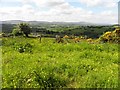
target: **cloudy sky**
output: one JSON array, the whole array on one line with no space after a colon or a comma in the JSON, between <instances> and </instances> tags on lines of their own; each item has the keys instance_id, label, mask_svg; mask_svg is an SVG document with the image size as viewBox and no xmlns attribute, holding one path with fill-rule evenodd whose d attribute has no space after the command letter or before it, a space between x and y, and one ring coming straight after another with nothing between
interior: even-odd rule
<instances>
[{"instance_id":1,"label":"cloudy sky","mask_svg":"<svg viewBox=\"0 0 120 90\"><path fill-rule=\"evenodd\" d=\"M87 22L100 23L113 24L118 22L118 1L120 0L0 0L0 20L25 20L29 21L33 20L42 21L52 21L63 22L61 21L70 22Z\"/></svg>"}]
</instances>

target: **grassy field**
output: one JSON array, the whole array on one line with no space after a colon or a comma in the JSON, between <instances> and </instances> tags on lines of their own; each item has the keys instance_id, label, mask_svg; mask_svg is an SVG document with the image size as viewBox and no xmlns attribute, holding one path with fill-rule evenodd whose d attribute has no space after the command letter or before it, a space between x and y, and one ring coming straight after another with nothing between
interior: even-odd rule
<instances>
[{"instance_id":1,"label":"grassy field","mask_svg":"<svg viewBox=\"0 0 120 90\"><path fill-rule=\"evenodd\" d=\"M15 38L3 38L2 43L2 66L3 80L2 87L5 88L41 88L54 87L81 88L114 88L118 87L118 45L116 44L105 43L101 44L90 44L86 42L82 41L78 43L70 43L66 44L62 43L54 43L54 39L48 38L42 38L42 42L40 43L38 38L29 38L17 37Z\"/></svg>"}]
</instances>

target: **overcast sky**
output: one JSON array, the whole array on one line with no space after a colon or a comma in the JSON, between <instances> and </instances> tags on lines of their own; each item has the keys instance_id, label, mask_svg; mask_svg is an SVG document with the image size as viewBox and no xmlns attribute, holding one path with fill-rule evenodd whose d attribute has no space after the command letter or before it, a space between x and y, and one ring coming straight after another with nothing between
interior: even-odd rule
<instances>
[{"instance_id":1,"label":"overcast sky","mask_svg":"<svg viewBox=\"0 0 120 90\"><path fill-rule=\"evenodd\" d=\"M61 21L72 22L85 22L102 23L111 24L118 23L118 1L120 0L0 0L0 20L25 20L29 21L33 20L42 21L56 21L63 22Z\"/></svg>"}]
</instances>

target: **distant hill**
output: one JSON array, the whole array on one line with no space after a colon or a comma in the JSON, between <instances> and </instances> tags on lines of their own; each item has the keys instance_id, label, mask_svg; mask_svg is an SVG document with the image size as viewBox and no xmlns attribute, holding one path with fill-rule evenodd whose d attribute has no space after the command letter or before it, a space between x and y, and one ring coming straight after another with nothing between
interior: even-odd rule
<instances>
[{"instance_id":1,"label":"distant hill","mask_svg":"<svg viewBox=\"0 0 120 90\"><path fill-rule=\"evenodd\" d=\"M24 22L27 23L34 24L47 23L49 22L37 21L28 21L16 20L8 20L6 21L2 21L2 24L16 24Z\"/></svg>"},{"instance_id":2,"label":"distant hill","mask_svg":"<svg viewBox=\"0 0 120 90\"><path fill-rule=\"evenodd\" d=\"M100 24L85 22L54 22L38 21L30 21L14 20L10 20L6 21L2 21L1 25L0 23L0 27L2 30L2 32L7 33L11 33L15 25L19 23L26 22L24 23L29 23L31 27L31 32L34 33L44 34L45 36L49 36L54 37L56 35L64 36L65 35L73 35L78 36L82 35L83 36L85 35L92 38L97 38L105 32L109 31L113 31L114 29L113 25L114 26L115 25Z\"/></svg>"},{"instance_id":3,"label":"distant hill","mask_svg":"<svg viewBox=\"0 0 120 90\"><path fill-rule=\"evenodd\" d=\"M106 25L111 25L109 24L100 24L96 23L82 22L54 22L40 21L29 21L15 20L8 20L6 21L2 21L2 24L16 24L24 22L27 23L36 25L41 24L48 24L61 25L74 25L87 26L95 26L98 25L96 26L101 25L99 26Z\"/></svg>"},{"instance_id":4,"label":"distant hill","mask_svg":"<svg viewBox=\"0 0 120 90\"><path fill-rule=\"evenodd\" d=\"M22 22L26 22L25 21L19 20L9 20L5 21L2 21L2 24L17 24Z\"/></svg>"}]
</instances>

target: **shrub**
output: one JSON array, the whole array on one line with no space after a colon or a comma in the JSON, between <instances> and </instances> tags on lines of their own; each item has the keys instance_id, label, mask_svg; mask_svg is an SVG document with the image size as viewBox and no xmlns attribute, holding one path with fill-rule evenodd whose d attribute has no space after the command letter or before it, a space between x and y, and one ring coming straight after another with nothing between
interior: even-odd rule
<instances>
[{"instance_id":1,"label":"shrub","mask_svg":"<svg viewBox=\"0 0 120 90\"><path fill-rule=\"evenodd\" d=\"M73 40L75 43L80 42L80 38L78 37L74 38Z\"/></svg>"},{"instance_id":2,"label":"shrub","mask_svg":"<svg viewBox=\"0 0 120 90\"><path fill-rule=\"evenodd\" d=\"M93 41L92 38L90 38L86 40L88 41L86 42L92 42Z\"/></svg>"},{"instance_id":3,"label":"shrub","mask_svg":"<svg viewBox=\"0 0 120 90\"><path fill-rule=\"evenodd\" d=\"M5 33L1 33L1 35L0 36L5 37L6 36Z\"/></svg>"},{"instance_id":4,"label":"shrub","mask_svg":"<svg viewBox=\"0 0 120 90\"><path fill-rule=\"evenodd\" d=\"M120 43L120 28L116 28L113 32L113 40L112 38L113 42L118 43Z\"/></svg>"},{"instance_id":5,"label":"shrub","mask_svg":"<svg viewBox=\"0 0 120 90\"><path fill-rule=\"evenodd\" d=\"M20 32L20 30L15 28L14 30L13 28L12 34L15 36L23 35L24 34Z\"/></svg>"},{"instance_id":6,"label":"shrub","mask_svg":"<svg viewBox=\"0 0 120 90\"><path fill-rule=\"evenodd\" d=\"M70 36L66 35L62 38L68 39L69 37Z\"/></svg>"},{"instance_id":7,"label":"shrub","mask_svg":"<svg viewBox=\"0 0 120 90\"><path fill-rule=\"evenodd\" d=\"M69 38L70 39L74 39L76 37L74 35L70 35Z\"/></svg>"},{"instance_id":8,"label":"shrub","mask_svg":"<svg viewBox=\"0 0 120 90\"><path fill-rule=\"evenodd\" d=\"M14 46L16 47L14 47L17 51L21 53L26 52L32 53L30 52L32 52L32 48L33 46L29 43L25 43L27 44L19 44Z\"/></svg>"},{"instance_id":9,"label":"shrub","mask_svg":"<svg viewBox=\"0 0 120 90\"><path fill-rule=\"evenodd\" d=\"M29 33L30 35L31 30L30 26L28 25L30 24L25 23L19 23L21 24L17 24L14 28L12 32L15 36L26 34L25 35L27 38Z\"/></svg>"},{"instance_id":10,"label":"shrub","mask_svg":"<svg viewBox=\"0 0 120 90\"><path fill-rule=\"evenodd\" d=\"M71 38L67 35L66 34L63 38L65 42L66 41L68 43L70 43L69 39Z\"/></svg>"},{"instance_id":11,"label":"shrub","mask_svg":"<svg viewBox=\"0 0 120 90\"><path fill-rule=\"evenodd\" d=\"M106 42L119 43L120 43L120 37L119 39L120 35L120 27L116 27L116 29L115 30L111 32L107 32L103 34L103 35L99 37L99 41Z\"/></svg>"},{"instance_id":12,"label":"shrub","mask_svg":"<svg viewBox=\"0 0 120 90\"><path fill-rule=\"evenodd\" d=\"M108 42L112 39L112 32L106 32L106 33L102 35L99 39L101 40L99 41Z\"/></svg>"},{"instance_id":13,"label":"shrub","mask_svg":"<svg viewBox=\"0 0 120 90\"><path fill-rule=\"evenodd\" d=\"M13 33L9 33L8 36L9 37L15 35Z\"/></svg>"},{"instance_id":14,"label":"shrub","mask_svg":"<svg viewBox=\"0 0 120 90\"><path fill-rule=\"evenodd\" d=\"M90 38L86 40L88 41L86 42L93 44L94 42L95 41L91 38Z\"/></svg>"},{"instance_id":15,"label":"shrub","mask_svg":"<svg viewBox=\"0 0 120 90\"><path fill-rule=\"evenodd\" d=\"M31 29L28 23L21 23L17 25L19 26L16 27L18 27L20 31L24 33L27 38L29 33L30 35Z\"/></svg>"}]
</instances>

